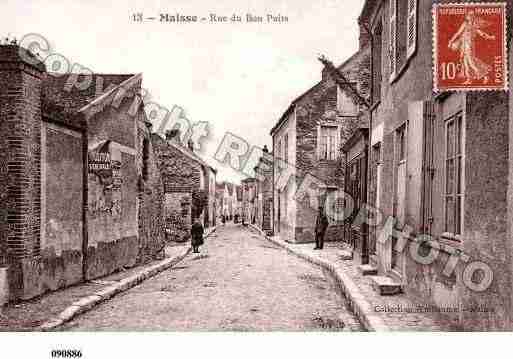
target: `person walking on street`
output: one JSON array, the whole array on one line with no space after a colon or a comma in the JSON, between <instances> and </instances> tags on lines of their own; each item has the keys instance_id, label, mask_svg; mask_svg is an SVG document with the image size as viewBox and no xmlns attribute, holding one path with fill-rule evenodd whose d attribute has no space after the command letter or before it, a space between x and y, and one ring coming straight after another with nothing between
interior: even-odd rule
<instances>
[{"instance_id":1,"label":"person walking on street","mask_svg":"<svg viewBox=\"0 0 513 359\"><path fill-rule=\"evenodd\" d=\"M221 220L222 218L223 227L226 223L226 218L224 214L223 213Z\"/></svg>"},{"instance_id":2,"label":"person walking on street","mask_svg":"<svg viewBox=\"0 0 513 359\"><path fill-rule=\"evenodd\" d=\"M199 246L200 246L204 243L203 238L204 233L204 229L201 223L199 218L196 218L191 228L191 243L193 248L193 252L195 253L199 253Z\"/></svg>"},{"instance_id":3,"label":"person walking on street","mask_svg":"<svg viewBox=\"0 0 513 359\"><path fill-rule=\"evenodd\" d=\"M315 250L321 250L323 249L324 241L324 236L329 223L328 219L325 214L322 206L320 206L316 221L315 232L315 239L316 245L314 249Z\"/></svg>"}]
</instances>

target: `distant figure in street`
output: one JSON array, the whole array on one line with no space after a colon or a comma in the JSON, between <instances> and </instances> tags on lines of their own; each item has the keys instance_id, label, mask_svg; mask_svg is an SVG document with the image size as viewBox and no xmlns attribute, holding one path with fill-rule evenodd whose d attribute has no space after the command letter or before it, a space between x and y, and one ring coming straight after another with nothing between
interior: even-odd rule
<instances>
[{"instance_id":1,"label":"distant figure in street","mask_svg":"<svg viewBox=\"0 0 513 359\"><path fill-rule=\"evenodd\" d=\"M323 207L319 205L319 210L316 221L315 232L315 237L316 245L314 249L315 250L322 250L323 248L324 240L324 236L329 223L328 219L324 213Z\"/></svg>"},{"instance_id":2,"label":"distant figure in street","mask_svg":"<svg viewBox=\"0 0 513 359\"><path fill-rule=\"evenodd\" d=\"M204 229L199 219L200 218L196 218L191 228L191 243L193 248L193 252L195 253L199 253L199 246L200 246L204 243L203 239Z\"/></svg>"},{"instance_id":3,"label":"distant figure in street","mask_svg":"<svg viewBox=\"0 0 513 359\"><path fill-rule=\"evenodd\" d=\"M221 220L223 224L224 226L226 222L226 218L225 215L223 215L221 216Z\"/></svg>"}]
</instances>

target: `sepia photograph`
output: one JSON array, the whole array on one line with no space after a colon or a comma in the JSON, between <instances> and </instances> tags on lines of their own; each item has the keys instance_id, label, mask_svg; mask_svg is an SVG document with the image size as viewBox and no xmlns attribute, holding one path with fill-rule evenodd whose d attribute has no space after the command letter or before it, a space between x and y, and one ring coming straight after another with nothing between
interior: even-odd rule
<instances>
[{"instance_id":1,"label":"sepia photograph","mask_svg":"<svg viewBox=\"0 0 513 359\"><path fill-rule=\"evenodd\" d=\"M356 355L371 342L364 332L376 332L376 357L399 336L414 332L419 343L466 332L461 339L468 341L479 333L511 334L513 327L513 95L510 90L509 65L513 60L513 0L236 0L202 1L168 0L124 1L4 0L0 2L0 356L10 357L11 344L20 358L65 358L142 357L141 347L152 347L151 358L177 342L188 347L186 357L214 356L211 345L244 347L250 357L266 347L290 347L297 352L274 351L271 357L337 355L341 344ZM99 345L123 352L101 352Z\"/></svg>"}]
</instances>

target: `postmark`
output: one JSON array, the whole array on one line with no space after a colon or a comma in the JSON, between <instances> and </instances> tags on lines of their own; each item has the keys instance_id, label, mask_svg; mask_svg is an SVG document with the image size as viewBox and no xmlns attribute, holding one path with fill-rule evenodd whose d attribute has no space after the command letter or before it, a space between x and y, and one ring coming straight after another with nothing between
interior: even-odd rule
<instances>
[{"instance_id":1,"label":"postmark","mask_svg":"<svg viewBox=\"0 0 513 359\"><path fill-rule=\"evenodd\" d=\"M435 92L456 91L508 90L507 56L506 43L506 3L450 3L448 4L434 4L433 9L433 82Z\"/></svg>"}]
</instances>

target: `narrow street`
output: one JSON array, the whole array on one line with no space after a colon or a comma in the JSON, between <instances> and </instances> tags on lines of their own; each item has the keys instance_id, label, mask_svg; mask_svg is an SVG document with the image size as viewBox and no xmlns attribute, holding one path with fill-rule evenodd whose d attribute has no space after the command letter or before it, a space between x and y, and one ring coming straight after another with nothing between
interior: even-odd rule
<instances>
[{"instance_id":1,"label":"narrow street","mask_svg":"<svg viewBox=\"0 0 513 359\"><path fill-rule=\"evenodd\" d=\"M283 249L274 245L247 228L230 223L225 226L218 226L217 232L207 238L200 254L191 254L174 267L117 296L66 325L64 330L86 331L97 330L157 330L180 331L255 331L278 330L284 331L361 330L360 324L346 308L343 299L336 294L329 278L325 277L321 270L289 254Z\"/></svg>"}]
</instances>

